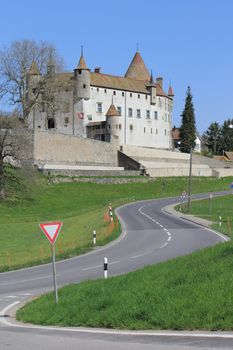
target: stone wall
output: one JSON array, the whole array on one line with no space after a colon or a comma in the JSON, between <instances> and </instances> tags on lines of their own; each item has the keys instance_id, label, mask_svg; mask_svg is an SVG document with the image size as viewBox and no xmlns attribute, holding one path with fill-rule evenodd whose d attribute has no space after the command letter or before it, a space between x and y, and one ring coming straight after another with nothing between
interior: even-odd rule
<instances>
[{"instance_id":1,"label":"stone wall","mask_svg":"<svg viewBox=\"0 0 233 350\"><path fill-rule=\"evenodd\" d=\"M108 165L117 166L117 153L116 146L110 143L77 137L72 135L58 134L51 131L36 131L34 135L34 162L39 165L48 164L72 164L103 165Z\"/></svg>"}]
</instances>

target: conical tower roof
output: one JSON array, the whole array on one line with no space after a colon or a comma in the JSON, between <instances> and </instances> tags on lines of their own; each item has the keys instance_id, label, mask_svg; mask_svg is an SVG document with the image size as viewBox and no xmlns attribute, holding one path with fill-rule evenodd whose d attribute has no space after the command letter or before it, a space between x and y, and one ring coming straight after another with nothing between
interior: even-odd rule
<instances>
[{"instance_id":1,"label":"conical tower roof","mask_svg":"<svg viewBox=\"0 0 233 350\"><path fill-rule=\"evenodd\" d=\"M114 104L112 103L109 108L106 114L107 117L120 116L120 115L116 108Z\"/></svg>"},{"instance_id":2,"label":"conical tower roof","mask_svg":"<svg viewBox=\"0 0 233 350\"><path fill-rule=\"evenodd\" d=\"M172 86L170 84L168 92L168 96L174 96L174 94Z\"/></svg>"},{"instance_id":3,"label":"conical tower roof","mask_svg":"<svg viewBox=\"0 0 233 350\"><path fill-rule=\"evenodd\" d=\"M133 58L127 71L125 75L125 78L130 78L140 80L146 80L150 81L150 75L148 70L139 52L137 51Z\"/></svg>"},{"instance_id":4,"label":"conical tower roof","mask_svg":"<svg viewBox=\"0 0 233 350\"><path fill-rule=\"evenodd\" d=\"M77 69L82 69L89 70L89 69L86 64L83 53L83 46L81 46L81 54L78 64Z\"/></svg>"},{"instance_id":5,"label":"conical tower roof","mask_svg":"<svg viewBox=\"0 0 233 350\"><path fill-rule=\"evenodd\" d=\"M81 56L78 63L77 69L88 69L87 64L86 66L85 60L83 55L81 55Z\"/></svg>"},{"instance_id":6,"label":"conical tower roof","mask_svg":"<svg viewBox=\"0 0 233 350\"><path fill-rule=\"evenodd\" d=\"M29 70L29 74L32 75L39 75L40 74L36 63L37 62L33 61Z\"/></svg>"}]
</instances>

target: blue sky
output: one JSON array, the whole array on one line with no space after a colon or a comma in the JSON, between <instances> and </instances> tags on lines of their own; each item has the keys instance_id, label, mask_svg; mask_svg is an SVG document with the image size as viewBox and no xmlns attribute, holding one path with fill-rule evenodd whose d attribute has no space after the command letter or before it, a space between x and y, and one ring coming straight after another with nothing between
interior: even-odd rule
<instances>
[{"instance_id":1,"label":"blue sky","mask_svg":"<svg viewBox=\"0 0 233 350\"><path fill-rule=\"evenodd\" d=\"M42 40L53 44L65 61L67 70L73 70L78 61L80 53L80 46L83 45L86 62L91 69L100 66L104 73L120 75L124 75L131 60L136 51L136 45L139 44L139 50L149 70L152 69L154 77L163 76L165 90L172 83L175 95L173 118L173 124L179 126L181 120L180 115L183 110L187 87L191 86L195 110L197 129L201 132L205 131L213 120L221 124L225 119L233 117L233 93L232 89L233 75L233 0L216 1L212 0L113 0L75 0L41 0L37 2L26 0L1 0L0 43L1 50L15 40L26 39Z\"/></svg>"}]
</instances>

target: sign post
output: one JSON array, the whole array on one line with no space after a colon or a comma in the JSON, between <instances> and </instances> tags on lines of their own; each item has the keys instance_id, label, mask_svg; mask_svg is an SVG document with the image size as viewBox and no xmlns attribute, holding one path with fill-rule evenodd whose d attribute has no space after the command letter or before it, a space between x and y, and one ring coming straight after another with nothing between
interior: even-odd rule
<instances>
[{"instance_id":1,"label":"sign post","mask_svg":"<svg viewBox=\"0 0 233 350\"><path fill-rule=\"evenodd\" d=\"M53 272L54 292L55 299L56 305L58 302L58 295L57 284L56 273L55 254L55 242L58 236L63 224L62 222L51 222L49 223L43 223L39 224L40 227L43 232L49 241L51 245L52 259Z\"/></svg>"}]
</instances>

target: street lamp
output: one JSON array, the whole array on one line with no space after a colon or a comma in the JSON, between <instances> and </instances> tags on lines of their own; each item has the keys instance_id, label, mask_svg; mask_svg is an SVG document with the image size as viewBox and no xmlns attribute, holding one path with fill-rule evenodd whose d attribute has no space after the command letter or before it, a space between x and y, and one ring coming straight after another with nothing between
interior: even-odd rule
<instances>
[{"instance_id":1,"label":"street lamp","mask_svg":"<svg viewBox=\"0 0 233 350\"><path fill-rule=\"evenodd\" d=\"M191 196L191 187L192 171L192 153L193 151L191 146L190 151L190 160L189 175L189 180L188 195L188 212L190 212L190 208Z\"/></svg>"}]
</instances>

